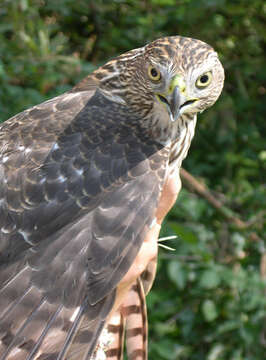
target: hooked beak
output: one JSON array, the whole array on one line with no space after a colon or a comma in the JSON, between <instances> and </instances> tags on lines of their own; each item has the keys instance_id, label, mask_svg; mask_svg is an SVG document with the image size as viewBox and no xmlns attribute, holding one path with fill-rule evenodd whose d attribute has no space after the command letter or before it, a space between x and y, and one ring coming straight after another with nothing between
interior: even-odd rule
<instances>
[{"instance_id":1,"label":"hooked beak","mask_svg":"<svg viewBox=\"0 0 266 360\"><path fill-rule=\"evenodd\" d=\"M189 99L186 93L186 85L184 79L180 76L176 74L171 81L168 91L167 95L158 94L159 101L165 105L169 114L171 121L173 122L177 120L183 111L185 107L192 104L199 99L193 98Z\"/></svg>"}]
</instances>

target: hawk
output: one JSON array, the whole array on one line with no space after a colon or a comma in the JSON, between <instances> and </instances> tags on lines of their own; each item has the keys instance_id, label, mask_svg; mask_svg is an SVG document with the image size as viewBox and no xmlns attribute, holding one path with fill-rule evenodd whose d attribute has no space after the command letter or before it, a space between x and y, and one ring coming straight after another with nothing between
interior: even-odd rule
<instances>
[{"instance_id":1,"label":"hawk","mask_svg":"<svg viewBox=\"0 0 266 360\"><path fill-rule=\"evenodd\" d=\"M143 47L128 52L112 60L92 73L70 91L25 111L4 122L0 127L0 360L7 360L69 360L91 359L100 334L116 303L119 287L137 257L145 239L156 222L156 213L164 185L178 173L181 163L188 151L196 123L196 115L212 105L220 95L224 79L224 71L216 53L210 46L201 41L184 37L174 36L159 39ZM145 271L143 277L135 282L135 291L139 285L145 291Z\"/></svg>"}]
</instances>

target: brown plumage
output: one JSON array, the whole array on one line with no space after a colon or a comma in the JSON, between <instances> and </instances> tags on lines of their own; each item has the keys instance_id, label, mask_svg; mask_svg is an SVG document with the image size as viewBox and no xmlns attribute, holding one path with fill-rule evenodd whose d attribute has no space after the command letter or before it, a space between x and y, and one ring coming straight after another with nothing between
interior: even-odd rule
<instances>
[{"instance_id":1,"label":"brown plumage","mask_svg":"<svg viewBox=\"0 0 266 360\"><path fill-rule=\"evenodd\" d=\"M146 303L145 297L149 292L154 280L157 264L157 257L154 257L149 263L146 269L131 287L121 305L109 320L105 327L111 339L110 345L105 350L106 360L122 360L124 352L124 341L126 337L126 346L127 356L129 360L143 360L147 359L148 351L147 347L148 333L148 325Z\"/></svg>"},{"instance_id":2,"label":"brown plumage","mask_svg":"<svg viewBox=\"0 0 266 360\"><path fill-rule=\"evenodd\" d=\"M171 37L158 40L142 48L131 51L111 61L86 78L71 91L25 111L8 120L0 126L0 360L29 360L90 359L105 321L113 305L117 286L133 262L148 231L154 220L159 197L165 181L181 163L187 153L194 131L197 113L212 105L220 94L223 84L223 69L213 49L201 41L179 37Z\"/></svg>"}]
</instances>

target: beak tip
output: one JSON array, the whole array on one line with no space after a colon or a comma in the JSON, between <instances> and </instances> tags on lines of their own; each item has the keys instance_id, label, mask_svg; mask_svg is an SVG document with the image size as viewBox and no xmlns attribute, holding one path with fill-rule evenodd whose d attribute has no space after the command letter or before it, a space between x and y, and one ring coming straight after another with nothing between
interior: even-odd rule
<instances>
[{"instance_id":1,"label":"beak tip","mask_svg":"<svg viewBox=\"0 0 266 360\"><path fill-rule=\"evenodd\" d=\"M179 105L180 107L180 91L178 86L177 85L174 89L174 90L172 93L172 97L170 103L170 108L172 116L171 119L172 121L176 121L179 117L180 113Z\"/></svg>"},{"instance_id":2,"label":"beak tip","mask_svg":"<svg viewBox=\"0 0 266 360\"><path fill-rule=\"evenodd\" d=\"M174 114L174 116L171 112L170 118L171 122L176 122L180 116L180 112L178 111L179 112Z\"/></svg>"}]
</instances>

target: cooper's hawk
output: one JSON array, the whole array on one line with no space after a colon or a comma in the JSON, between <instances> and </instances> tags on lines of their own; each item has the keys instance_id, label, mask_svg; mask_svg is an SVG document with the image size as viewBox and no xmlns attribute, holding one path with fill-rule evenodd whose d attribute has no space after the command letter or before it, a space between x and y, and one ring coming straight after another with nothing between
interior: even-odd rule
<instances>
[{"instance_id":1,"label":"cooper's hawk","mask_svg":"<svg viewBox=\"0 0 266 360\"><path fill-rule=\"evenodd\" d=\"M69 92L27 110L6 121L0 128L0 354L0 359L31 360L90 359L107 317L114 305L116 292L138 253L149 230L156 221L156 209L163 186L180 167L193 137L197 114L213 104L217 99L223 87L224 73L216 53L210 46L198 40L180 37L170 37L157 40L142 48L133 50L122 55L95 71Z\"/></svg>"}]
</instances>

